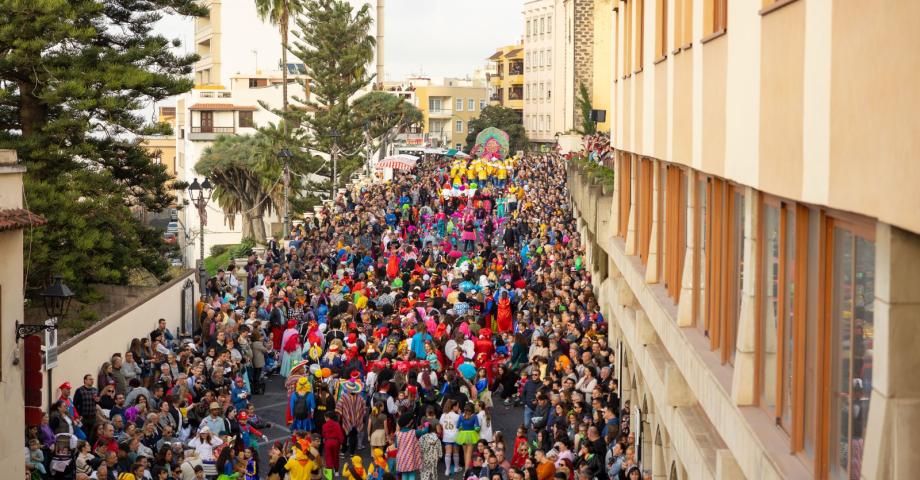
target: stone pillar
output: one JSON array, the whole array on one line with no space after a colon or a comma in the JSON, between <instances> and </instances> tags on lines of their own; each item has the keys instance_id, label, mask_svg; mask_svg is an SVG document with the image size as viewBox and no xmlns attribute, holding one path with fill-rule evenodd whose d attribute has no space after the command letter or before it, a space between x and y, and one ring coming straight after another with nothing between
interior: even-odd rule
<instances>
[{"instance_id":1,"label":"stone pillar","mask_svg":"<svg viewBox=\"0 0 920 480\"><path fill-rule=\"evenodd\" d=\"M747 186L745 190L744 213L743 273L742 294L738 330L735 334L735 356L732 386L732 397L737 405L753 405L755 401L755 382L756 358L755 349L757 325L755 307L756 303L755 296L760 273L757 269L758 237L757 229L759 210L759 194L753 189Z\"/></svg>"},{"instance_id":2,"label":"stone pillar","mask_svg":"<svg viewBox=\"0 0 920 480\"><path fill-rule=\"evenodd\" d=\"M878 223L876 229L875 287L872 388L862 464L861 479L879 479L912 478L920 471L920 456L915 451L920 442L920 379L920 357L917 353L916 341L920 336L920 242L920 236L889 225Z\"/></svg>"},{"instance_id":3,"label":"stone pillar","mask_svg":"<svg viewBox=\"0 0 920 480\"><path fill-rule=\"evenodd\" d=\"M661 219L659 216L659 190L665 187L661 186L660 167L656 161L652 161L654 166L653 171L652 214L652 221L649 242L649 255L646 269L645 282L651 284L659 282L660 276L658 261L663 252L659 252L659 247L658 237L661 232Z\"/></svg>"},{"instance_id":4,"label":"stone pillar","mask_svg":"<svg viewBox=\"0 0 920 480\"><path fill-rule=\"evenodd\" d=\"M620 167L623 161L623 156L620 152L616 152L617 160L614 162L615 166L615 170L612 197L610 203L610 212L609 216L610 226L610 232L611 236L616 237L619 232L619 218L620 196L619 177L622 172Z\"/></svg>"}]
</instances>

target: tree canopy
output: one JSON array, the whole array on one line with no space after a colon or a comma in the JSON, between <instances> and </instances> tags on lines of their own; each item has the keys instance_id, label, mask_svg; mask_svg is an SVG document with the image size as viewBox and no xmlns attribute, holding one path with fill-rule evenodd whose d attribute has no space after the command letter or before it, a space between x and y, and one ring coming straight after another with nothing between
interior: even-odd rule
<instances>
[{"instance_id":1,"label":"tree canopy","mask_svg":"<svg viewBox=\"0 0 920 480\"><path fill-rule=\"evenodd\" d=\"M81 295L88 293L87 284L95 282L123 283L132 268L142 267L162 276L168 267L160 252L162 244L158 236L133 216L131 209L161 211L174 201L165 167L156 163L138 142L137 135L169 132L168 125L145 126L139 111L152 103L188 91L194 86L189 76L197 55L177 55L172 48L180 43L152 32L155 23L168 11L184 15L203 15L207 11L192 0L1 0L3 14L0 18L0 135L0 148L15 149L28 170L24 180L27 207L49 219L47 226L30 233L31 253L26 263L28 286L36 290L58 272Z\"/></svg>"},{"instance_id":2,"label":"tree canopy","mask_svg":"<svg viewBox=\"0 0 920 480\"><path fill-rule=\"evenodd\" d=\"M308 91L312 94L310 98L294 98L304 106L291 113L304 128L299 132L309 150L331 154L334 143L341 153L338 162L338 178L346 178L364 162L362 144L364 139L363 124L352 114L351 98L369 84L373 78L366 69L374 57L375 39L368 33L373 21L368 4L355 11L348 2L340 0L306 0L302 12L295 19L297 29L291 52L305 64L310 80ZM332 177L331 165L327 164L319 172L323 175ZM334 137L333 132L340 136Z\"/></svg>"},{"instance_id":3,"label":"tree canopy","mask_svg":"<svg viewBox=\"0 0 920 480\"><path fill-rule=\"evenodd\" d=\"M369 135L375 142L375 151L385 152L388 144L393 141L398 133L408 127L423 122L423 115L421 111L401 97L383 91L373 91L357 99L353 104L354 117L366 128Z\"/></svg>"},{"instance_id":4,"label":"tree canopy","mask_svg":"<svg viewBox=\"0 0 920 480\"><path fill-rule=\"evenodd\" d=\"M490 127L495 127L508 133L511 152L523 150L527 141L525 132L520 113L512 109L502 106L490 105L482 110L479 117L471 121L469 127L469 132L466 139L466 148L469 152L475 143L476 136L484 129Z\"/></svg>"},{"instance_id":5,"label":"tree canopy","mask_svg":"<svg viewBox=\"0 0 920 480\"><path fill-rule=\"evenodd\" d=\"M577 102L580 111L581 123L578 133L585 135L591 135L597 132L597 123L591 119L591 115L593 108L589 92L585 84L580 82L579 87L579 92Z\"/></svg>"}]
</instances>

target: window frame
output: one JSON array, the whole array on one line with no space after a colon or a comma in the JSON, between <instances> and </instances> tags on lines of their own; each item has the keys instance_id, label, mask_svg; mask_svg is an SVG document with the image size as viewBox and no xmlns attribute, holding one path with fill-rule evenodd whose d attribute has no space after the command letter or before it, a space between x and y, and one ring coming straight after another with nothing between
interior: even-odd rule
<instances>
[{"instance_id":1,"label":"window frame","mask_svg":"<svg viewBox=\"0 0 920 480\"><path fill-rule=\"evenodd\" d=\"M467 101L467 110L473 113L476 109L476 103L474 98L469 98Z\"/></svg>"},{"instance_id":2,"label":"window frame","mask_svg":"<svg viewBox=\"0 0 920 480\"><path fill-rule=\"evenodd\" d=\"M654 160L648 157L640 157L638 161L638 174L636 178L636 195L637 199L636 208L636 252L643 264L647 267L650 251L651 233L654 213L653 209L654 181L656 164Z\"/></svg>"},{"instance_id":3,"label":"window frame","mask_svg":"<svg viewBox=\"0 0 920 480\"><path fill-rule=\"evenodd\" d=\"M626 237L628 233L628 226L632 200L631 197L631 177L633 154L620 152L619 165L619 170L617 173L617 180L619 184L619 215L618 236L622 238Z\"/></svg>"},{"instance_id":4,"label":"window frame","mask_svg":"<svg viewBox=\"0 0 920 480\"><path fill-rule=\"evenodd\" d=\"M463 111L464 104L464 100L462 97L458 97L456 98L455 99L455 111L459 111L457 112Z\"/></svg>"},{"instance_id":5,"label":"window frame","mask_svg":"<svg viewBox=\"0 0 920 480\"><path fill-rule=\"evenodd\" d=\"M455 123L455 133L463 133L464 131L463 124L463 120L456 120Z\"/></svg>"},{"instance_id":6,"label":"window frame","mask_svg":"<svg viewBox=\"0 0 920 480\"><path fill-rule=\"evenodd\" d=\"M669 17L668 16L669 0L657 0L656 9L657 9L656 24L657 31L656 44L656 62L660 61L667 57L668 51L668 29L669 25L668 21Z\"/></svg>"},{"instance_id":7,"label":"window frame","mask_svg":"<svg viewBox=\"0 0 920 480\"><path fill-rule=\"evenodd\" d=\"M819 311L817 369L818 398L816 404L816 416L818 423L816 430L815 459L815 473L817 477L825 478L829 475L831 458L829 448L831 444L832 385L835 381L832 372L834 356L833 334L835 330L833 301L834 279L835 228L847 229L854 237L861 237L876 244L874 221L860 216L838 212L822 211L820 232L822 236L820 240L822 261L821 266L821 282L819 290L821 298L818 303Z\"/></svg>"},{"instance_id":8,"label":"window frame","mask_svg":"<svg viewBox=\"0 0 920 480\"><path fill-rule=\"evenodd\" d=\"M683 272L685 265L685 255L687 240L687 220L688 172L683 168L674 164L667 164L664 169L665 177L663 181L665 193L663 197L665 222L664 233L663 263L664 267L662 279L669 296L674 300L675 304L679 302L682 285Z\"/></svg>"},{"instance_id":9,"label":"window frame","mask_svg":"<svg viewBox=\"0 0 920 480\"><path fill-rule=\"evenodd\" d=\"M253 111L240 110L236 113L238 113L238 126L241 128L255 128ZM248 124L244 124L244 115L248 120Z\"/></svg>"},{"instance_id":10,"label":"window frame","mask_svg":"<svg viewBox=\"0 0 920 480\"><path fill-rule=\"evenodd\" d=\"M776 423L790 438L789 453L795 453L804 449L805 380L807 331L808 282L809 210L802 204L761 193L758 220L757 288L755 297L757 325L755 332L755 353L757 364L755 371L756 398L758 405L770 414ZM775 386L764 385L763 371L765 338L764 295L765 284L763 274L768 265L764 265L764 255L766 247L765 214L768 207L776 208L778 216L778 251L777 292L776 375ZM783 422L783 412L786 407L785 382L787 365L784 357L790 328L793 346L791 357L792 380L790 397L792 402L789 426ZM793 224L793 261L797 267L791 277L794 295L791 308L787 304L788 282L790 278L788 273L790 213ZM775 399L772 411L761 403L761 390L773 387ZM794 317L790 320L787 315L791 311Z\"/></svg>"}]
</instances>

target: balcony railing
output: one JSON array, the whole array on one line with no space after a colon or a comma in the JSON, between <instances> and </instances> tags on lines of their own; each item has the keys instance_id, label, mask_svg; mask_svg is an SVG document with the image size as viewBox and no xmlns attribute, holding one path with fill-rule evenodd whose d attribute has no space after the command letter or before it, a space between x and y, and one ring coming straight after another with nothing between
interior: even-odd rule
<instances>
[{"instance_id":1,"label":"balcony railing","mask_svg":"<svg viewBox=\"0 0 920 480\"><path fill-rule=\"evenodd\" d=\"M512 91L509 92L508 99L511 100L523 100L524 96L522 92L512 90Z\"/></svg>"},{"instance_id":2,"label":"balcony railing","mask_svg":"<svg viewBox=\"0 0 920 480\"><path fill-rule=\"evenodd\" d=\"M500 102L502 101L502 97L501 93L493 93L490 97L490 101L496 101Z\"/></svg>"},{"instance_id":3,"label":"balcony railing","mask_svg":"<svg viewBox=\"0 0 920 480\"><path fill-rule=\"evenodd\" d=\"M225 134L229 133L231 134L235 133L235 127L227 127L205 126L191 126L191 133L208 133Z\"/></svg>"}]
</instances>

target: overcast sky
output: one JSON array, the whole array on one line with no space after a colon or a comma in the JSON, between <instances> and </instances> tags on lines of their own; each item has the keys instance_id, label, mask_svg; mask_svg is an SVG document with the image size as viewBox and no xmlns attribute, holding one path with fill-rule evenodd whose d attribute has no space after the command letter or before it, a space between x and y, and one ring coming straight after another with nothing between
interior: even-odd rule
<instances>
[{"instance_id":1,"label":"overcast sky","mask_svg":"<svg viewBox=\"0 0 920 480\"><path fill-rule=\"evenodd\" d=\"M489 56L500 46L511 44L520 40L523 30L523 0L386 0L385 59L386 80L398 80L414 75L463 77L472 74L475 69L485 65ZM180 38L190 50L193 40L193 24L191 20L179 18L168 18L160 22L157 29L170 38Z\"/></svg>"}]
</instances>

